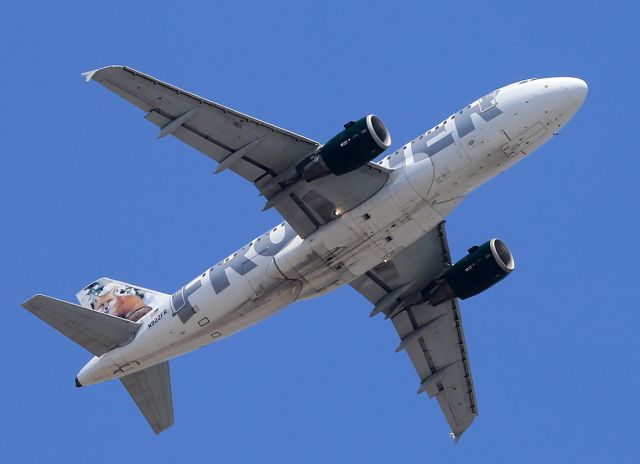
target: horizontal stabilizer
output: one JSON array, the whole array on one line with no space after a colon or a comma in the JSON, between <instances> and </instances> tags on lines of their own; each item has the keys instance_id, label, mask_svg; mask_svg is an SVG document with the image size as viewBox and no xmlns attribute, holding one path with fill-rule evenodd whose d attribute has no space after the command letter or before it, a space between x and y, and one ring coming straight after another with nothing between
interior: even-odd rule
<instances>
[{"instance_id":1,"label":"horizontal stabilizer","mask_svg":"<svg viewBox=\"0 0 640 464\"><path fill-rule=\"evenodd\" d=\"M174 421L172 395L170 380L169 365L167 361L119 378L156 434L158 434L172 425Z\"/></svg>"},{"instance_id":2,"label":"horizontal stabilizer","mask_svg":"<svg viewBox=\"0 0 640 464\"><path fill-rule=\"evenodd\" d=\"M72 340L95 355L100 356L106 352L129 342L134 336L141 324L108 314L102 313L67 302L59 300L43 295L36 295L22 304L23 307Z\"/></svg>"}]
</instances>

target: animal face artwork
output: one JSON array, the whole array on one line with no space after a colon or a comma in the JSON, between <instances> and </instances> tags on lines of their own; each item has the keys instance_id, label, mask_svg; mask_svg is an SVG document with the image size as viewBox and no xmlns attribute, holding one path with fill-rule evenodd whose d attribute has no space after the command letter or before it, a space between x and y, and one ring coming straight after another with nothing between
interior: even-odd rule
<instances>
[{"instance_id":1,"label":"animal face artwork","mask_svg":"<svg viewBox=\"0 0 640 464\"><path fill-rule=\"evenodd\" d=\"M76 296L82 306L101 312L133 321L137 321L153 309L159 307L167 295L140 287L106 278L101 278L82 289Z\"/></svg>"},{"instance_id":2,"label":"animal face artwork","mask_svg":"<svg viewBox=\"0 0 640 464\"><path fill-rule=\"evenodd\" d=\"M129 294L119 295L115 294L115 289L112 289L111 291L103 295L96 296L93 305L93 309L119 317L134 321L136 321L149 312L151 308L145 304L142 298L135 294Z\"/></svg>"}]
</instances>

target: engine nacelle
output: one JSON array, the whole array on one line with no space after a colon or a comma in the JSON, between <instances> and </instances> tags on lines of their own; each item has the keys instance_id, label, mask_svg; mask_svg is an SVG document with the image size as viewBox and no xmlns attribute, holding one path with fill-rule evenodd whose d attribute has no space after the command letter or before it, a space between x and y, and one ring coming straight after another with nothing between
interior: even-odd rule
<instances>
[{"instance_id":1,"label":"engine nacelle","mask_svg":"<svg viewBox=\"0 0 640 464\"><path fill-rule=\"evenodd\" d=\"M452 266L444 275L431 285L422 291L423 297L434 306L455 297L465 299L476 295L486 290L507 276L515 267L515 261L506 244L499 239L494 238L479 246L475 246L469 249L469 254Z\"/></svg>"},{"instance_id":2,"label":"engine nacelle","mask_svg":"<svg viewBox=\"0 0 640 464\"><path fill-rule=\"evenodd\" d=\"M307 164L302 167L302 175L306 181L311 181L332 174L339 176L355 170L372 160L387 149L391 143L391 137L383 121L375 115L369 115L359 120L345 124L345 129L331 139L324 145L320 147Z\"/></svg>"}]
</instances>

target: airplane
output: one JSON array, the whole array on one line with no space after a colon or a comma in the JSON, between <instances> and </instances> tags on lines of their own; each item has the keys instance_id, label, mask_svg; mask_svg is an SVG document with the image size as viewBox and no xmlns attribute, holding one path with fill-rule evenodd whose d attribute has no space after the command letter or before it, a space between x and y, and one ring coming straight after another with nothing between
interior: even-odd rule
<instances>
[{"instance_id":1,"label":"airplane","mask_svg":"<svg viewBox=\"0 0 640 464\"><path fill-rule=\"evenodd\" d=\"M454 263L449 250L444 223L447 215L473 190L520 161L553 137L576 114L587 94L588 86L581 78L561 77L528 79L499 88L466 106L381 160L373 161L391 146L390 133L381 118L371 114L349 123L334 137L323 144L183 90L125 66L109 66L82 74L87 81L95 81L144 111L147 120L159 127L158 138L172 135L219 163L215 172L231 171L252 183L265 199L264 209L275 208L285 220L210 267L170 295L108 278L100 278L76 293L79 305L38 294L23 303L23 307L95 355L78 373L75 382L77 388L119 378L157 435L175 422L168 360L225 338L256 323L296 301L317 297L348 284L372 304L371 316L381 315L392 323L400 338L396 351L406 351L419 377L419 392L437 399L456 441L479 414L458 301L479 294L508 276L515 268L514 257L502 239L494 238L469 248L466 256Z\"/></svg>"}]
</instances>

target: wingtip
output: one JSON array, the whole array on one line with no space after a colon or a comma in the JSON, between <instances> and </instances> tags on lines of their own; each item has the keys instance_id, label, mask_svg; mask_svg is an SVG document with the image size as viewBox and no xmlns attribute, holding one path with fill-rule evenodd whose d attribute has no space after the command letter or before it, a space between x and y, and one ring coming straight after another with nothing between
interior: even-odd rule
<instances>
[{"instance_id":1,"label":"wingtip","mask_svg":"<svg viewBox=\"0 0 640 464\"><path fill-rule=\"evenodd\" d=\"M450 438L453 440L454 444L457 444L459 441L465 430L463 428L463 430L457 433L453 432L453 431L449 433Z\"/></svg>"},{"instance_id":2,"label":"wingtip","mask_svg":"<svg viewBox=\"0 0 640 464\"><path fill-rule=\"evenodd\" d=\"M94 74L100 69L95 69L93 70L81 73L81 75L85 80L85 82L89 82L93 78Z\"/></svg>"},{"instance_id":3,"label":"wingtip","mask_svg":"<svg viewBox=\"0 0 640 464\"><path fill-rule=\"evenodd\" d=\"M125 66L121 65L111 65L103 67L81 73L81 75L85 80L85 82L88 82L93 79L94 75L100 71L111 68L125 68Z\"/></svg>"},{"instance_id":4,"label":"wingtip","mask_svg":"<svg viewBox=\"0 0 640 464\"><path fill-rule=\"evenodd\" d=\"M28 309L29 309L28 306L32 304L34 300L35 300L44 296L43 294L35 294L31 296L31 297L24 301L20 304L23 308Z\"/></svg>"}]
</instances>

